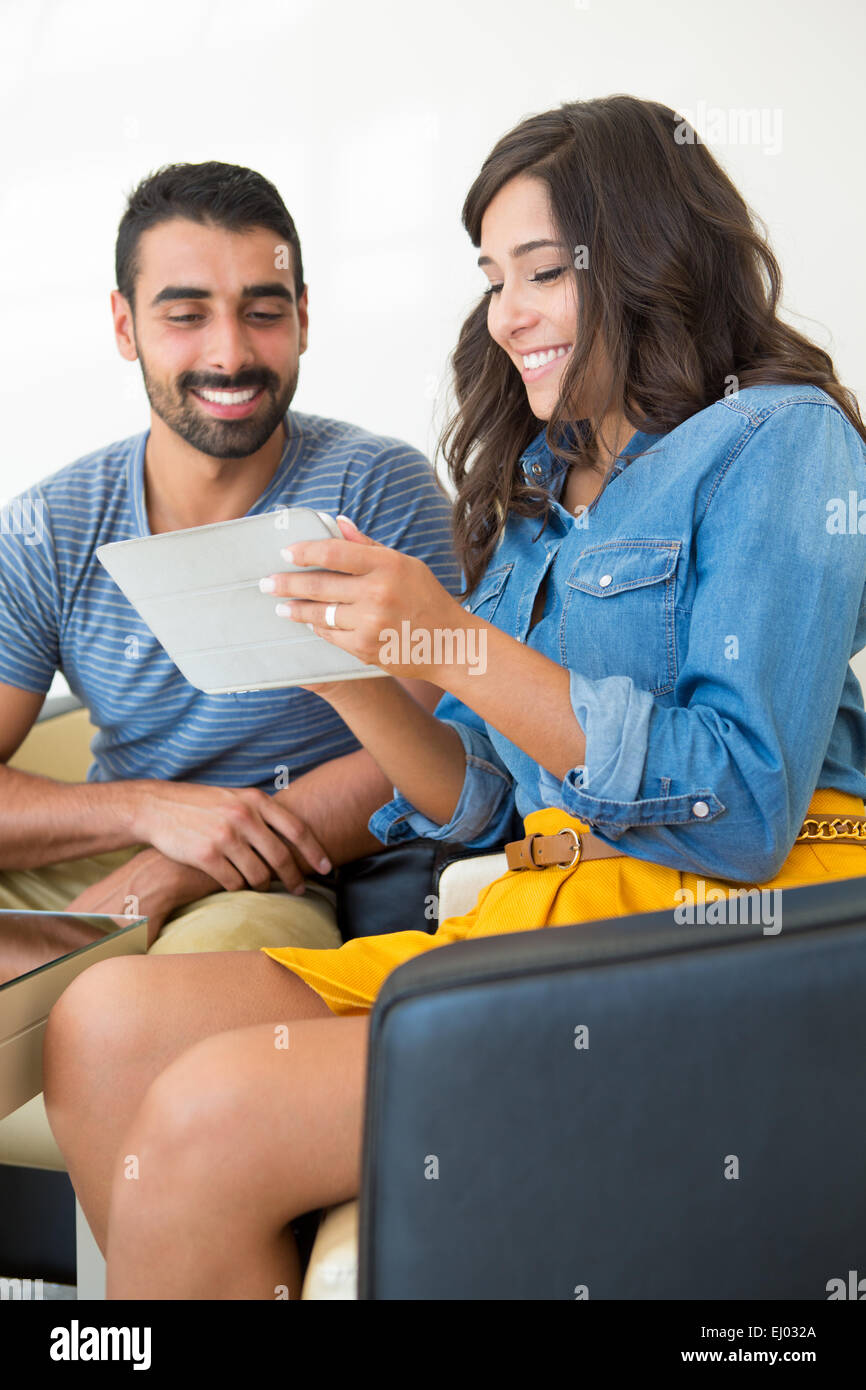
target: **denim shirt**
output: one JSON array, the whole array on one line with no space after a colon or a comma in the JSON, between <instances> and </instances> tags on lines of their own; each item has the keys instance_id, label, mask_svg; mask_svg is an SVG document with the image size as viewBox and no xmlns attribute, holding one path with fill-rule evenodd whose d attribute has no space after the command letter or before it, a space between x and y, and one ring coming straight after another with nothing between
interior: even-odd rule
<instances>
[{"instance_id":1,"label":"denim shirt","mask_svg":"<svg viewBox=\"0 0 866 1390\"><path fill-rule=\"evenodd\" d=\"M774 878L789 853L817 786L866 797L866 715L861 687L848 661L866 644L866 447L833 399L815 386L770 386L746 388L709 406L664 435L635 434L614 464L610 480L590 508L575 516L559 504L564 478L540 433L521 458L523 473L553 498L550 519L510 517L485 574L464 607L568 669L572 712L586 739L585 763L557 779L455 697L445 694L435 714L457 730L466 751L466 776L454 815L447 825L434 824L399 794L370 818L370 830L386 844L423 836L490 849L523 832L518 817L552 806L589 822L597 835L623 852L688 872L755 884ZM530 633L533 600L546 575L544 614Z\"/></svg>"}]
</instances>

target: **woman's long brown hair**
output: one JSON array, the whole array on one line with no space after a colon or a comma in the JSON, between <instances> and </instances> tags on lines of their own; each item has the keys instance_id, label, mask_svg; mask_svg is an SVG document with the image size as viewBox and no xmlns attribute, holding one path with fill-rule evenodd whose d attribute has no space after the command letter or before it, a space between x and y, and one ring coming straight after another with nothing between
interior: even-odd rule
<instances>
[{"instance_id":1,"label":"woman's long brown hair","mask_svg":"<svg viewBox=\"0 0 866 1390\"><path fill-rule=\"evenodd\" d=\"M574 269L577 299L576 337L546 434L549 447L565 467L598 468L599 423L610 410L620 410L634 429L663 434L734 389L766 383L813 384L831 395L866 442L866 431L854 395L838 382L830 355L777 317L782 278L777 261L744 200L707 149L673 110L657 103L622 95L575 103L524 120L495 144L467 196L461 217L474 246L480 246L482 215L499 190L516 175L530 175L546 185L556 232L567 248L587 247L587 268ZM541 429L514 364L488 334L485 296L464 322L452 359L455 408L439 443L456 489L455 541L470 593L488 565L508 513L546 516L549 496L526 483L518 466L520 455ZM603 346L612 370L608 399L593 402L591 420L581 406L595 345ZM580 430L566 427L587 416Z\"/></svg>"}]
</instances>

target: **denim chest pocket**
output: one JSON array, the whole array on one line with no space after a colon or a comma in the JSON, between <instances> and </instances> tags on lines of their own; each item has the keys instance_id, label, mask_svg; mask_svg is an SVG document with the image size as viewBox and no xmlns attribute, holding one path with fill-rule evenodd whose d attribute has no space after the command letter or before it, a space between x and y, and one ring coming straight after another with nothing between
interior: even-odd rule
<instances>
[{"instance_id":1,"label":"denim chest pocket","mask_svg":"<svg viewBox=\"0 0 866 1390\"><path fill-rule=\"evenodd\" d=\"M567 578L560 638L562 663L594 680L613 675L630 676L638 686L658 695L672 691L677 678L675 615L676 570L682 544L679 539L635 537L583 549Z\"/></svg>"},{"instance_id":2,"label":"denim chest pocket","mask_svg":"<svg viewBox=\"0 0 866 1390\"><path fill-rule=\"evenodd\" d=\"M464 609L486 621L491 621L503 595L508 578L513 566L513 562L508 562L485 572L474 590L463 603Z\"/></svg>"}]
</instances>

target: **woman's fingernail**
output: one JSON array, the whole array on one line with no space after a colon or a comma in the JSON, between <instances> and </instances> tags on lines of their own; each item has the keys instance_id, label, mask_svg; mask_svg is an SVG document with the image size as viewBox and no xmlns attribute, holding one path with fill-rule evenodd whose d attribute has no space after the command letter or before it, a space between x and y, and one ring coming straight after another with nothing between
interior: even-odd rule
<instances>
[{"instance_id":1,"label":"woman's fingernail","mask_svg":"<svg viewBox=\"0 0 866 1390\"><path fill-rule=\"evenodd\" d=\"M259 585L260 591L264 593L273 593L276 589L276 582L274 578L266 577L260 580Z\"/></svg>"},{"instance_id":2,"label":"woman's fingernail","mask_svg":"<svg viewBox=\"0 0 866 1390\"><path fill-rule=\"evenodd\" d=\"M293 895L300 896L305 893L305 885L302 881L302 883L296 886L292 891Z\"/></svg>"},{"instance_id":3,"label":"woman's fingernail","mask_svg":"<svg viewBox=\"0 0 866 1390\"><path fill-rule=\"evenodd\" d=\"M347 516L343 514L338 514L336 518L337 521L345 521L354 526L354 524L351 519Z\"/></svg>"},{"instance_id":4,"label":"woman's fingernail","mask_svg":"<svg viewBox=\"0 0 866 1390\"><path fill-rule=\"evenodd\" d=\"M281 549L280 553L282 558L289 563L294 563L292 549L288 547Z\"/></svg>"},{"instance_id":5,"label":"woman's fingernail","mask_svg":"<svg viewBox=\"0 0 866 1390\"><path fill-rule=\"evenodd\" d=\"M278 616L292 618L292 608L291 604L284 603L280 603L275 606L275 611Z\"/></svg>"},{"instance_id":6,"label":"woman's fingernail","mask_svg":"<svg viewBox=\"0 0 866 1390\"><path fill-rule=\"evenodd\" d=\"M319 862L319 870L323 873L327 873L331 870L332 866L331 862L326 857Z\"/></svg>"}]
</instances>

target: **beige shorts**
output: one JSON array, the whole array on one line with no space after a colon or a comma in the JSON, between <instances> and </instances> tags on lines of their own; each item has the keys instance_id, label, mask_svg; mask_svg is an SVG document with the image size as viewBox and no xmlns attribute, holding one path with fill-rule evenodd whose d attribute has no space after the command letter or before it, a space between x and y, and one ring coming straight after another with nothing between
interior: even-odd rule
<instances>
[{"instance_id":1,"label":"beige shorts","mask_svg":"<svg viewBox=\"0 0 866 1390\"><path fill-rule=\"evenodd\" d=\"M166 922L150 950L151 954L254 949L270 946L339 947L342 942L336 924L335 896L332 890L309 880L303 896L290 895L280 884L273 884L269 892L246 890L214 893L177 909ZM63 911L81 893L140 852L142 845L128 848L25 870L0 870L0 909Z\"/></svg>"}]
</instances>

